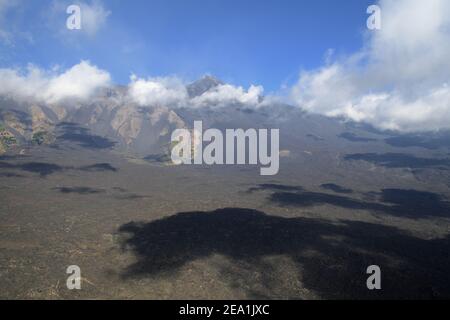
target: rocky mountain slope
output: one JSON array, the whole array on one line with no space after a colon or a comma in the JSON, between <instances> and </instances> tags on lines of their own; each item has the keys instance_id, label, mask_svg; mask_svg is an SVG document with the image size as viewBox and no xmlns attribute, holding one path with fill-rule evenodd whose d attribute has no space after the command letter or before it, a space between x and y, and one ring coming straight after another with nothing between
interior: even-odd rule
<instances>
[{"instance_id":1,"label":"rocky mountain slope","mask_svg":"<svg viewBox=\"0 0 450 320\"><path fill-rule=\"evenodd\" d=\"M79 104L43 104L25 101L16 101L7 97L0 97L0 122L2 126L2 152L14 145L8 140L8 135L17 140L17 144L53 144L58 138L89 139L89 135L108 138L117 150L135 153L142 156L154 153L162 152L164 148L170 141L170 134L177 128L190 128L195 120L203 120L205 127L263 127L276 125L276 119L284 116L291 117L282 114L288 109L294 112L294 108L286 106L278 109L275 115L268 107L257 110L250 108L238 102L232 103L225 108L193 108L189 105L178 107L163 104L147 105L139 105L128 98L128 88L118 86L113 88L103 90L87 103ZM224 83L210 76L207 76L185 87L191 99L208 93ZM77 134L61 132L61 124L75 123L87 130ZM298 110L294 113L301 114Z\"/></svg>"},{"instance_id":2,"label":"rocky mountain slope","mask_svg":"<svg viewBox=\"0 0 450 320\"><path fill-rule=\"evenodd\" d=\"M450 146L449 134L445 132L409 135L404 135L391 132L381 132L365 125L346 122L338 119L306 113L300 109L278 102L269 102L263 97L258 98L262 102L255 106L236 101L219 107L212 104L200 107L187 105L176 106L163 104L141 105L128 98L128 87L117 86L100 92L87 103L75 103L43 104L14 100L7 97L0 97L0 154L7 151L20 152L22 146L33 145L55 145L64 140L76 143L86 148L101 149L111 149L149 160L160 159L167 155L171 134L176 128L192 128L194 120L202 120L204 128L216 128L220 129L233 128L280 128L280 147L282 157L300 160L306 157L314 157L325 166L328 160L354 154L366 155L370 151L372 157L366 161L380 166L390 159L394 162L406 162L406 167L417 174L425 167L417 163L416 159L424 159L426 165L429 157L438 157L445 166ZM216 91L224 83L210 75L187 86L186 90L191 99L201 98ZM383 155L394 155L386 160Z\"/></svg>"}]
</instances>

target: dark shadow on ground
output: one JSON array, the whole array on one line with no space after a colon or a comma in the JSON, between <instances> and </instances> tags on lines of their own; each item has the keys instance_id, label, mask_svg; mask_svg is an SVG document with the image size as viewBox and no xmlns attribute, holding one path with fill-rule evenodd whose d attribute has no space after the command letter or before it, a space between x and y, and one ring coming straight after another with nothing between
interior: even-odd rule
<instances>
[{"instance_id":1,"label":"dark shadow on ground","mask_svg":"<svg viewBox=\"0 0 450 320\"><path fill-rule=\"evenodd\" d=\"M114 198L118 200L133 200L146 199L151 198L151 196L145 195L141 195L136 193L130 192L128 190L121 187L113 187L112 189L114 192L115 193Z\"/></svg>"},{"instance_id":2,"label":"dark shadow on ground","mask_svg":"<svg viewBox=\"0 0 450 320\"><path fill-rule=\"evenodd\" d=\"M7 173L0 173L0 177L11 178L22 178L25 176L13 173L5 172Z\"/></svg>"},{"instance_id":3,"label":"dark shadow on ground","mask_svg":"<svg viewBox=\"0 0 450 320\"><path fill-rule=\"evenodd\" d=\"M57 187L52 189L60 192L64 194L72 194L87 195L102 194L107 192L107 190L82 186L83 187ZM135 193L131 193L121 188L113 188L111 195L114 199L121 200L138 200L142 199L151 198L150 196L140 195Z\"/></svg>"},{"instance_id":4,"label":"dark shadow on ground","mask_svg":"<svg viewBox=\"0 0 450 320\"><path fill-rule=\"evenodd\" d=\"M291 193L289 192L278 192L272 193L269 197L270 201L282 206L305 207L310 207L324 205L330 205L347 209L368 210L372 210L381 211L386 209L385 205L377 203L371 203L358 200L349 197L324 193L304 191L306 192Z\"/></svg>"},{"instance_id":5,"label":"dark shadow on ground","mask_svg":"<svg viewBox=\"0 0 450 320\"><path fill-rule=\"evenodd\" d=\"M408 135L392 137L385 139L386 143L392 146L405 148L408 147L420 147L432 150L435 150L441 148L450 148L450 134L448 131L447 133L433 134L432 133L425 135Z\"/></svg>"},{"instance_id":6,"label":"dark shadow on ground","mask_svg":"<svg viewBox=\"0 0 450 320\"><path fill-rule=\"evenodd\" d=\"M266 257L286 257L292 260L296 269L302 276L303 286L317 293L322 298L383 299L394 298L450 298L450 242L449 238L430 240L419 239L395 228L381 225L351 221L342 221L338 224L312 219L275 217L255 210L236 208L229 208L208 212L179 213L170 217L147 223L127 223L118 230L128 236L123 245L124 250L132 250L139 260L125 271L125 277L170 277L188 262L218 254L228 257L237 266L244 266L250 272L257 272L260 277L247 277L238 272L229 271L221 273L222 280L247 291L249 298L273 298L274 291L299 292L294 282L276 281L280 277L291 277L283 271L283 264L276 266L267 262ZM382 291L369 291L366 286L366 268L374 264L382 268ZM299 298L294 293L288 298Z\"/></svg>"},{"instance_id":7,"label":"dark shadow on ground","mask_svg":"<svg viewBox=\"0 0 450 320\"><path fill-rule=\"evenodd\" d=\"M420 158L412 155L393 153L382 154L368 153L363 154L354 154L346 155L344 159L347 160L360 160L370 162L377 165L386 167L391 168L409 168L420 169L431 168L448 170L450 166L450 159L446 158L447 159Z\"/></svg>"},{"instance_id":8,"label":"dark shadow on ground","mask_svg":"<svg viewBox=\"0 0 450 320\"><path fill-rule=\"evenodd\" d=\"M62 133L62 134L58 136L58 139L77 143L79 146L90 149L109 149L115 146L116 142L101 136L91 134L89 130L78 125L73 123L62 123L58 126Z\"/></svg>"},{"instance_id":9,"label":"dark shadow on ground","mask_svg":"<svg viewBox=\"0 0 450 320\"><path fill-rule=\"evenodd\" d=\"M91 172L117 172L118 169L107 163L100 163L81 167L63 166L51 163L34 162L16 163L11 163L0 161L0 169L21 170L27 172L36 173L44 178L52 174L69 170L77 170ZM13 173L9 173L12 178ZM6 175L6 172L1 174Z\"/></svg>"},{"instance_id":10,"label":"dark shadow on ground","mask_svg":"<svg viewBox=\"0 0 450 320\"><path fill-rule=\"evenodd\" d=\"M136 194L134 193L129 193L127 194L121 194L114 196L115 199L120 200L136 200L152 198L149 196Z\"/></svg>"},{"instance_id":11,"label":"dark shadow on ground","mask_svg":"<svg viewBox=\"0 0 450 320\"><path fill-rule=\"evenodd\" d=\"M248 189L248 192L251 193L258 191L268 191L266 190L275 191L301 191L304 189L300 186L294 186L278 184L272 184L274 183L270 184L259 184L258 186L254 187Z\"/></svg>"},{"instance_id":12,"label":"dark shadow on ground","mask_svg":"<svg viewBox=\"0 0 450 320\"><path fill-rule=\"evenodd\" d=\"M326 184L322 184L321 187L321 188L332 191L336 193L348 194L353 193L353 190L340 186L336 184L330 183Z\"/></svg>"},{"instance_id":13,"label":"dark shadow on ground","mask_svg":"<svg viewBox=\"0 0 450 320\"><path fill-rule=\"evenodd\" d=\"M0 157L0 161L4 161L19 160L24 159L30 157L27 155L23 155L17 154L19 155L1 155Z\"/></svg>"},{"instance_id":14,"label":"dark shadow on ground","mask_svg":"<svg viewBox=\"0 0 450 320\"><path fill-rule=\"evenodd\" d=\"M370 192L368 199L372 198L372 201L361 200L341 195L336 195L325 193L305 191L293 192L275 192L268 196L269 201L281 206L287 206L304 208L325 205L329 205L346 209L357 210L367 210L376 213L418 219L433 217L450 217L450 202L445 199L440 195L435 193L415 190L391 189L384 189L379 193Z\"/></svg>"},{"instance_id":15,"label":"dark shadow on ground","mask_svg":"<svg viewBox=\"0 0 450 320\"><path fill-rule=\"evenodd\" d=\"M106 163L99 163L97 164L86 166L80 167L79 170L84 171L93 172L97 172L108 171L115 172L119 170L111 165L112 164Z\"/></svg>"},{"instance_id":16,"label":"dark shadow on ground","mask_svg":"<svg viewBox=\"0 0 450 320\"><path fill-rule=\"evenodd\" d=\"M170 162L171 160L171 159L170 155L166 154L153 154L145 157L143 159L150 162L163 163Z\"/></svg>"},{"instance_id":17,"label":"dark shadow on ground","mask_svg":"<svg viewBox=\"0 0 450 320\"><path fill-rule=\"evenodd\" d=\"M96 189L88 187L57 187L59 188L54 188L54 190L57 190L62 193L67 194L76 193L82 195L96 194L100 193L104 193L105 191L101 189Z\"/></svg>"},{"instance_id":18,"label":"dark shadow on ground","mask_svg":"<svg viewBox=\"0 0 450 320\"><path fill-rule=\"evenodd\" d=\"M65 168L61 166L54 164L50 163L32 162L25 163L19 164L12 164L4 162L0 162L0 168L20 170L28 172L35 173L39 174L41 177L45 177L54 173L57 172L64 170Z\"/></svg>"}]
</instances>

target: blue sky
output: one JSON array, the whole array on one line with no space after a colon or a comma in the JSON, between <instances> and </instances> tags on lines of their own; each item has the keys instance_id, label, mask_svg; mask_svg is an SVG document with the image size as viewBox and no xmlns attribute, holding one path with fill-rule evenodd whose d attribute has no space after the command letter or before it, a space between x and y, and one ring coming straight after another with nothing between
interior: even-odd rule
<instances>
[{"instance_id":1,"label":"blue sky","mask_svg":"<svg viewBox=\"0 0 450 320\"><path fill-rule=\"evenodd\" d=\"M446 0L308 0L141 0L0 0L0 94L17 99L54 103L71 98L87 100L101 87L109 86L113 83L128 85L127 95L140 105L157 103L172 107L183 105L228 105L236 101L259 108L260 95L267 97L262 103L281 100L311 113L369 123L381 129L415 132L450 129L450 1ZM218 87L194 101L187 96L185 84L206 74L212 74L230 84ZM72 4L80 4L82 13L82 31L66 29L67 7ZM380 24L376 31L367 29L367 7L376 3Z\"/></svg>"},{"instance_id":2,"label":"blue sky","mask_svg":"<svg viewBox=\"0 0 450 320\"><path fill-rule=\"evenodd\" d=\"M193 80L204 74L212 74L228 82L241 85L260 84L269 92L297 81L300 70L309 70L322 66L327 49L334 49L334 56L350 54L362 46L367 19L366 8L375 1L355 0L338 1L330 0L162 0L121 0L83 1L89 5L96 4L109 13L93 35L82 31L68 31L64 25L68 16L65 11L68 5L77 1L42 1L0 0L0 4L13 1L1 11L0 29L10 34L9 41L0 41L0 67L22 67L30 63L46 69L58 65L65 69L85 59L111 73L114 82L125 84L129 82L130 73L134 73L140 77L176 75L188 80Z\"/></svg>"}]
</instances>

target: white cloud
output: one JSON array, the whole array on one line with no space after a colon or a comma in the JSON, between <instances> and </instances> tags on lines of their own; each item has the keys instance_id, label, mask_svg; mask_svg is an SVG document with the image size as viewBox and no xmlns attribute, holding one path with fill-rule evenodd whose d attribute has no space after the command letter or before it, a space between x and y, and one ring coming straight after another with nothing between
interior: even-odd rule
<instances>
[{"instance_id":1,"label":"white cloud","mask_svg":"<svg viewBox=\"0 0 450 320\"><path fill-rule=\"evenodd\" d=\"M199 96L193 98L189 98L185 83L180 79L176 77L157 77L145 79L136 77L134 74L130 81L128 95L136 103L144 106L163 105L169 107L178 107L182 106L187 107L225 107L231 104L243 104L249 106L258 106L260 98L263 92L262 86L251 86L247 91L243 88L227 84L221 85L211 89Z\"/></svg>"},{"instance_id":2,"label":"white cloud","mask_svg":"<svg viewBox=\"0 0 450 320\"><path fill-rule=\"evenodd\" d=\"M78 3L81 9L81 18L82 30L86 32L88 35L92 36L96 34L101 27L105 26L107 18L111 15L111 11L107 10L105 8L100 0L94 0L90 4L83 2Z\"/></svg>"},{"instance_id":3,"label":"white cloud","mask_svg":"<svg viewBox=\"0 0 450 320\"><path fill-rule=\"evenodd\" d=\"M259 100L262 95L264 90L262 86L251 86L247 91L242 87L238 87L227 84L223 84L225 85L220 85L191 100L191 104L197 107L214 106L222 107L230 104L237 103L246 105L251 106L256 106L259 104Z\"/></svg>"},{"instance_id":4,"label":"white cloud","mask_svg":"<svg viewBox=\"0 0 450 320\"><path fill-rule=\"evenodd\" d=\"M92 65L87 61L83 61L64 72L59 74L54 71L45 71L31 65L24 71L13 69L0 69L0 95L7 96L20 101L40 102L49 104L56 103L69 99L77 101L84 101L93 95L98 89L109 86L111 81L109 73Z\"/></svg>"},{"instance_id":5,"label":"white cloud","mask_svg":"<svg viewBox=\"0 0 450 320\"><path fill-rule=\"evenodd\" d=\"M187 101L188 94L186 88L182 81L175 77L167 77L149 78L147 79L137 78L134 74L129 85L129 97L135 102L141 105L153 105L176 106Z\"/></svg>"},{"instance_id":6,"label":"white cloud","mask_svg":"<svg viewBox=\"0 0 450 320\"><path fill-rule=\"evenodd\" d=\"M450 128L450 88L448 83L450 74L450 2L446 0L381 0L379 4L382 10L382 30L370 32L364 48L349 57L332 62L328 59L328 63L320 69L302 73L298 82L292 89L291 97L297 105L311 112L334 116L340 116L356 121L368 122L382 129L391 129L403 131L423 131Z\"/></svg>"}]
</instances>

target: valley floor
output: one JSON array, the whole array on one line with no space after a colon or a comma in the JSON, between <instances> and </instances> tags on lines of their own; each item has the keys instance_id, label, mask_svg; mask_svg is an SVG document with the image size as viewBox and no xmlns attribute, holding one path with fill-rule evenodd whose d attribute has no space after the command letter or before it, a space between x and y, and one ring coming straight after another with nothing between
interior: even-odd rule
<instances>
[{"instance_id":1,"label":"valley floor","mask_svg":"<svg viewBox=\"0 0 450 320\"><path fill-rule=\"evenodd\" d=\"M450 298L450 206L447 200L450 192L445 183L431 183L419 180L408 171L353 161L345 161L336 156L318 161L305 157L282 162L280 174L274 177L261 177L257 167L173 167L132 160L114 152L83 149L65 144L59 148L41 147L28 149L24 155L0 156L0 299L260 299L313 299ZM382 291L369 291L366 286L366 268L371 265L380 265L382 273ZM71 264L81 267L82 289L70 291L66 286L66 270Z\"/></svg>"}]
</instances>

